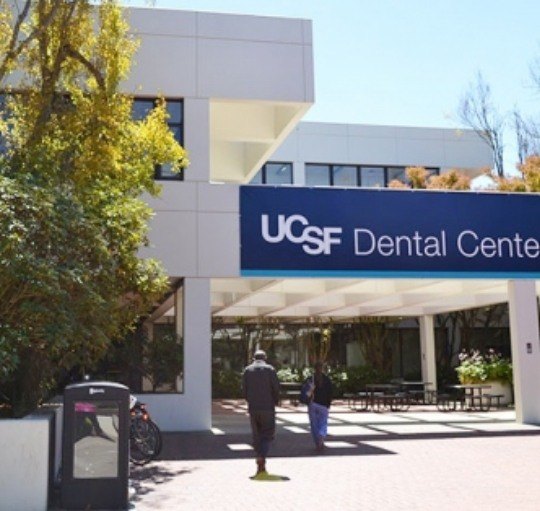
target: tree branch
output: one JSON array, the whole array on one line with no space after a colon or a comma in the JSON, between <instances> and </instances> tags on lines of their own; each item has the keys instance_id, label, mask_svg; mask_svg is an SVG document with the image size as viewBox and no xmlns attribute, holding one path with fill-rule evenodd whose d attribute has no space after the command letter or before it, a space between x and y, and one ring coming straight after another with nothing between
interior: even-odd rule
<instances>
[{"instance_id":1,"label":"tree branch","mask_svg":"<svg viewBox=\"0 0 540 511\"><path fill-rule=\"evenodd\" d=\"M105 91L105 81L103 76L92 62L85 58L82 54L72 47L68 45L64 46L64 50L68 56L78 61L93 75L97 82L100 89Z\"/></svg>"},{"instance_id":2,"label":"tree branch","mask_svg":"<svg viewBox=\"0 0 540 511\"><path fill-rule=\"evenodd\" d=\"M62 0L55 0L49 13L42 21L28 36L17 45L17 41L19 40L20 30L23 23L28 16L32 4L32 0L26 0L23 8L18 15L12 31L12 36L0 68L0 83L5 78L10 66L31 42L38 38L48 28L55 18L58 11L62 3Z\"/></svg>"},{"instance_id":3,"label":"tree branch","mask_svg":"<svg viewBox=\"0 0 540 511\"><path fill-rule=\"evenodd\" d=\"M504 177L504 167L503 154L504 150L503 139L503 132L505 121L498 113L491 102L491 91L489 86L483 79L482 75L478 73L476 83L470 86L469 90L461 100L458 110L458 114L461 121L469 127L475 130L478 134L489 146L492 150L493 154L495 169L500 177Z\"/></svg>"}]
</instances>

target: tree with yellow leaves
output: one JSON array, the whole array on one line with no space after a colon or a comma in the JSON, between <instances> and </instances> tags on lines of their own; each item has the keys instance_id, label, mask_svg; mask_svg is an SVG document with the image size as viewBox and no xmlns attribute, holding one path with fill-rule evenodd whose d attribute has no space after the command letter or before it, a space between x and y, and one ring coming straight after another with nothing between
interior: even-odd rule
<instances>
[{"instance_id":1,"label":"tree with yellow leaves","mask_svg":"<svg viewBox=\"0 0 540 511\"><path fill-rule=\"evenodd\" d=\"M140 259L137 252L146 242L147 224L152 212L140 197L145 192L155 195L160 191L153 178L156 164L171 164L176 171L187 164L187 156L167 126L166 104L162 100L144 121L132 120L132 98L119 92L119 83L127 76L137 42L130 37L122 10L115 0L92 2L85 0L0 0L0 219L0 382L4 399L11 403L14 415L22 415L43 398L60 373L77 365L91 369L115 339L121 338L167 288L167 278L158 261Z\"/></svg>"},{"instance_id":2,"label":"tree with yellow leaves","mask_svg":"<svg viewBox=\"0 0 540 511\"><path fill-rule=\"evenodd\" d=\"M432 175L423 167L408 167L405 172L410 183L406 183L396 180L389 182L389 188L412 189L433 189L456 190L470 190L470 178L458 170L452 169L440 175Z\"/></svg>"},{"instance_id":3,"label":"tree with yellow leaves","mask_svg":"<svg viewBox=\"0 0 540 511\"><path fill-rule=\"evenodd\" d=\"M540 156L536 155L533 155L526 158L524 162L517 167L522 173L522 177L504 178L500 178L496 180L498 190L508 192L540 192Z\"/></svg>"}]
</instances>

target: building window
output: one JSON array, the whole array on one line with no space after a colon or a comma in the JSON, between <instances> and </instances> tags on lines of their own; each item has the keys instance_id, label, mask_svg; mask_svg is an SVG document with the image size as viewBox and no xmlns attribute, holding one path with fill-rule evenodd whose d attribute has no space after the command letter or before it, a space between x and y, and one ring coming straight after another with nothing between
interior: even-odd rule
<instances>
[{"instance_id":1,"label":"building window","mask_svg":"<svg viewBox=\"0 0 540 511\"><path fill-rule=\"evenodd\" d=\"M332 186L347 187L354 187L358 186L358 170L356 166L344 166L336 165L332 167L332 171L331 175L332 179Z\"/></svg>"},{"instance_id":2,"label":"building window","mask_svg":"<svg viewBox=\"0 0 540 511\"><path fill-rule=\"evenodd\" d=\"M360 187L378 188L382 188L386 186L385 175L385 169L382 167L361 167L360 178Z\"/></svg>"},{"instance_id":3,"label":"building window","mask_svg":"<svg viewBox=\"0 0 540 511\"><path fill-rule=\"evenodd\" d=\"M331 186L330 170L331 166L330 165L310 164L306 164L305 179L306 186Z\"/></svg>"},{"instance_id":4,"label":"building window","mask_svg":"<svg viewBox=\"0 0 540 511\"><path fill-rule=\"evenodd\" d=\"M306 186L325 186L379 188L388 187L389 183L394 180L398 180L406 184L410 184L405 171L407 167L403 166L398 167L350 165L315 164L309 163L305 165L305 178ZM426 168L430 175L439 175L439 169L437 168Z\"/></svg>"},{"instance_id":5,"label":"building window","mask_svg":"<svg viewBox=\"0 0 540 511\"><path fill-rule=\"evenodd\" d=\"M292 174L292 163L288 162L268 162L260 169L250 182L250 184L284 185L291 184L293 183Z\"/></svg>"},{"instance_id":6,"label":"building window","mask_svg":"<svg viewBox=\"0 0 540 511\"><path fill-rule=\"evenodd\" d=\"M411 183L407 176L405 167L389 167L387 170L387 182L388 184L395 180L399 181L405 184Z\"/></svg>"},{"instance_id":7,"label":"building window","mask_svg":"<svg viewBox=\"0 0 540 511\"><path fill-rule=\"evenodd\" d=\"M169 118L167 122L170 129L173 133L176 141L183 146L183 129L184 125L183 104L183 100L166 99L167 112L169 113ZM155 106L156 102L156 98L136 98L133 103L133 119L140 120L144 119ZM155 176L156 180L183 180L183 169L176 173L171 172L171 165L166 164L164 165L156 165Z\"/></svg>"}]
</instances>

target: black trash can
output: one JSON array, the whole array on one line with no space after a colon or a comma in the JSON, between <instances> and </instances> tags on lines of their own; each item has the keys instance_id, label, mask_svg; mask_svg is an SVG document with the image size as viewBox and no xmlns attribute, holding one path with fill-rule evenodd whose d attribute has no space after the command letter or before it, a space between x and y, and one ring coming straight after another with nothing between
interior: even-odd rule
<instances>
[{"instance_id":1,"label":"black trash can","mask_svg":"<svg viewBox=\"0 0 540 511\"><path fill-rule=\"evenodd\" d=\"M129 401L130 393L128 387L117 383L99 381L101 382L87 382L66 386L64 394L64 405L62 455L61 503L64 509L126 509L128 505L129 449Z\"/></svg>"}]
</instances>

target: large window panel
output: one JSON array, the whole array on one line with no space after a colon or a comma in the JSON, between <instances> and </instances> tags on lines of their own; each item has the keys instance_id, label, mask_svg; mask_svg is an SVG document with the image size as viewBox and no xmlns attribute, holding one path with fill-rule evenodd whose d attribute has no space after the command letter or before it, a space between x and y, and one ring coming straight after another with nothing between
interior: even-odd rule
<instances>
[{"instance_id":1,"label":"large window panel","mask_svg":"<svg viewBox=\"0 0 540 511\"><path fill-rule=\"evenodd\" d=\"M250 184L286 185L293 183L292 170L292 163L288 162L268 162L257 172L250 182Z\"/></svg>"},{"instance_id":2,"label":"large window panel","mask_svg":"<svg viewBox=\"0 0 540 511\"><path fill-rule=\"evenodd\" d=\"M292 184L292 163L268 163L264 166L265 178L265 184L277 185Z\"/></svg>"},{"instance_id":3,"label":"large window panel","mask_svg":"<svg viewBox=\"0 0 540 511\"><path fill-rule=\"evenodd\" d=\"M168 121L169 125L173 124L180 125L183 123L183 102L180 100L168 100L166 104L166 108L168 113L170 117Z\"/></svg>"},{"instance_id":4,"label":"large window panel","mask_svg":"<svg viewBox=\"0 0 540 511\"><path fill-rule=\"evenodd\" d=\"M155 106L155 100L151 99L135 99L132 106L132 116L134 120L143 120Z\"/></svg>"},{"instance_id":5,"label":"large window panel","mask_svg":"<svg viewBox=\"0 0 540 511\"><path fill-rule=\"evenodd\" d=\"M385 187L385 182L384 167L361 167L361 178L360 187L381 188Z\"/></svg>"},{"instance_id":6,"label":"large window panel","mask_svg":"<svg viewBox=\"0 0 540 511\"><path fill-rule=\"evenodd\" d=\"M306 186L330 186L330 165L308 164L306 166Z\"/></svg>"},{"instance_id":7,"label":"large window panel","mask_svg":"<svg viewBox=\"0 0 540 511\"><path fill-rule=\"evenodd\" d=\"M397 180L405 184L409 184L409 180L406 171L406 167L389 167L387 170L387 179L388 185L392 180Z\"/></svg>"},{"instance_id":8,"label":"large window panel","mask_svg":"<svg viewBox=\"0 0 540 511\"><path fill-rule=\"evenodd\" d=\"M332 167L332 175L333 179L332 182L333 186L346 187L354 187L358 186L358 172L356 166L342 166L336 165Z\"/></svg>"}]
</instances>

